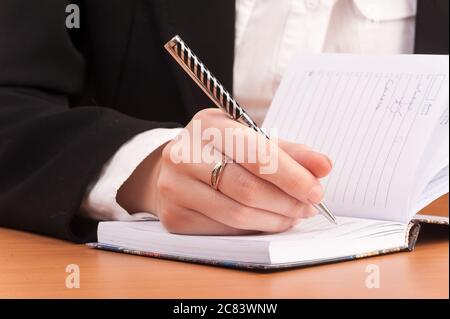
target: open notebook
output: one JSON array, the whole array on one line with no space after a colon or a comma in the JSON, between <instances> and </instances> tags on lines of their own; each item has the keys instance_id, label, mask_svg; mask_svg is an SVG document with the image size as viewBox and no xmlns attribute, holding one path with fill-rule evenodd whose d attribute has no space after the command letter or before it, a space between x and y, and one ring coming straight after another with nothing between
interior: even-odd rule
<instances>
[{"instance_id":1,"label":"open notebook","mask_svg":"<svg viewBox=\"0 0 450 319\"><path fill-rule=\"evenodd\" d=\"M235 267L268 269L298 266L349 259L414 248L421 222L448 224L448 217L419 216L415 214L435 199L449 191L449 105L448 56L399 55L393 56L365 56L334 54L319 55L302 55L296 58L283 79L262 127L277 129L279 137L306 144L330 156L335 165L331 175L321 181L326 189L325 202L338 217L338 225L331 225L320 215L304 221L289 231L279 234L264 234L248 236L186 236L167 233L159 222L101 222L98 229L98 242L94 247L130 253Z\"/></svg>"}]
</instances>

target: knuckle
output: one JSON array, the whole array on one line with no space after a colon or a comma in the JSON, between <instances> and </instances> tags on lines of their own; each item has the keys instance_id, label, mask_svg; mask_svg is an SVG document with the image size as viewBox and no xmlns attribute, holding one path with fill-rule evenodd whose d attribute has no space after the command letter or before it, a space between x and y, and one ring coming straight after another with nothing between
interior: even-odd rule
<instances>
[{"instance_id":1,"label":"knuckle","mask_svg":"<svg viewBox=\"0 0 450 319\"><path fill-rule=\"evenodd\" d=\"M260 173L263 167L263 164L258 160L257 160L253 162L246 162L246 167L252 172L257 174Z\"/></svg>"},{"instance_id":2,"label":"knuckle","mask_svg":"<svg viewBox=\"0 0 450 319\"><path fill-rule=\"evenodd\" d=\"M252 205L256 204L257 199L257 195L258 183L257 179L248 173L242 173L237 176L236 180L236 184L237 190L241 199L244 203L248 205Z\"/></svg>"},{"instance_id":3,"label":"knuckle","mask_svg":"<svg viewBox=\"0 0 450 319\"><path fill-rule=\"evenodd\" d=\"M165 195L173 192L174 188L174 186L172 182L169 181L171 180L167 178L163 175L165 174L160 174L160 175L157 180L156 187L158 194L163 195Z\"/></svg>"},{"instance_id":4,"label":"knuckle","mask_svg":"<svg viewBox=\"0 0 450 319\"><path fill-rule=\"evenodd\" d=\"M304 204L301 202L295 199L291 199L288 201L290 201L288 205L289 208L287 213L285 214L288 216L292 218L297 218L302 217L303 208Z\"/></svg>"},{"instance_id":5,"label":"knuckle","mask_svg":"<svg viewBox=\"0 0 450 319\"><path fill-rule=\"evenodd\" d=\"M200 120L207 119L211 117L212 116L216 115L218 110L214 108L206 108L199 111L194 115L193 119Z\"/></svg>"},{"instance_id":6,"label":"knuckle","mask_svg":"<svg viewBox=\"0 0 450 319\"><path fill-rule=\"evenodd\" d=\"M176 233L181 231L181 228L182 224L175 211L175 210L167 208L163 208L159 213L159 217L166 230L172 233Z\"/></svg>"},{"instance_id":7,"label":"knuckle","mask_svg":"<svg viewBox=\"0 0 450 319\"><path fill-rule=\"evenodd\" d=\"M197 120L202 119L207 116L207 109L203 109L199 111L193 116L193 119Z\"/></svg>"},{"instance_id":8,"label":"knuckle","mask_svg":"<svg viewBox=\"0 0 450 319\"><path fill-rule=\"evenodd\" d=\"M288 175L285 180L284 183L287 190L291 190L295 192L298 192L300 187L301 182L295 177L292 175Z\"/></svg>"}]
</instances>

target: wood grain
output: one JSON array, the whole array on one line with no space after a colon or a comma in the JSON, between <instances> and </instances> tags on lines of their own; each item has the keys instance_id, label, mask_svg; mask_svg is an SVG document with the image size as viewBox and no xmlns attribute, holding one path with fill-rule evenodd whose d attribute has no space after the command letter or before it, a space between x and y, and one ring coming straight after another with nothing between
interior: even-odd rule
<instances>
[{"instance_id":1,"label":"wood grain","mask_svg":"<svg viewBox=\"0 0 450 319\"><path fill-rule=\"evenodd\" d=\"M449 259L448 226L425 226L414 252L406 252L340 263L269 273L257 273L199 265L120 254L89 249L83 245L77 245L54 239L7 229L0 229L0 298L7 298L419 298L449 298ZM65 285L66 274L65 269L68 264L77 264L80 268L81 287L77 289L68 289ZM368 289L365 284L367 275L366 267L371 264L377 265L380 270L380 288ZM442 215L448 214L448 196L445 196L425 210Z\"/></svg>"},{"instance_id":2,"label":"wood grain","mask_svg":"<svg viewBox=\"0 0 450 319\"><path fill-rule=\"evenodd\" d=\"M419 214L430 215L449 217L449 195L447 192L447 194L443 196L426 207L419 212Z\"/></svg>"}]
</instances>

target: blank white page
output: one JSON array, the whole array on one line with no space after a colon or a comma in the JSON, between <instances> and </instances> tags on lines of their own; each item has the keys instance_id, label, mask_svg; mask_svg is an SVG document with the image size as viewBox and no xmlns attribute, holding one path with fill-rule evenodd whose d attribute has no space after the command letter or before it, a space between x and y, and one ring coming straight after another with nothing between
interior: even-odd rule
<instances>
[{"instance_id":1,"label":"blank white page","mask_svg":"<svg viewBox=\"0 0 450 319\"><path fill-rule=\"evenodd\" d=\"M341 217L338 225L330 224L321 214L303 221L291 229L282 233L233 236L196 236L172 234L167 232L162 224L156 221L144 222L124 222L116 221L99 223L98 230L98 239L100 243L122 247L132 250L200 259L261 263L269 264L273 261L278 262L295 262L342 257L368 253L391 248L399 248L405 246L406 224L355 218Z\"/></svg>"},{"instance_id":2,"label":"blank white page","mask_svg":"<svg viewBox=\"0 0 450 319\"><path fill-rule=\"evenodd\" d=\"M334 163L332 174L322 181L326 191L325 201L337 215L407 222L409 218L409 201L416 173L427 143L443 111L448 105L448 56L403 55L385 56L369 56L338 54L297 56L284 77L266 117L263 128L277 128L279 137L307 145L330 156Z\"/></svg>"}]
</instances>

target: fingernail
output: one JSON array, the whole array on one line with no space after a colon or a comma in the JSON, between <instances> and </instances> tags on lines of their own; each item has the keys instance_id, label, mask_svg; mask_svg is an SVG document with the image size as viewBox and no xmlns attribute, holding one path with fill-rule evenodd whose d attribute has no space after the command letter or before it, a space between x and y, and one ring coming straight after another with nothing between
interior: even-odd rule
<instances>
[{"instance_id":1,"label":"fingernail","mask_svg":"<svg viewBox=\"0 0 450 319\"><path fill-rule=\"evenodd\" d=\"M327 155L326 158L331 168L333 167L333 163L329 157Z\"/></svg>"},{"instance_id":2,"label":"fingernail","mask_svg":"<svg viewBox=\"0 0 450 319\"><path fill-rule=\"evenodd\" d=\"M322 200L323 194L323 189L321 185L320 184L316 184L316 185L312 187L308 195L308 200L312 203L318 203Z\"/></svg>"}]
</instances>

